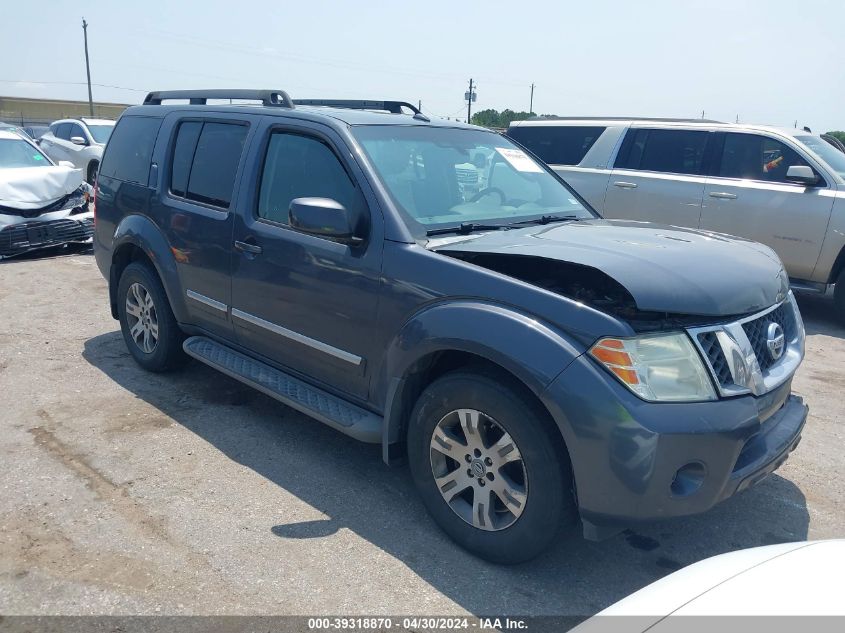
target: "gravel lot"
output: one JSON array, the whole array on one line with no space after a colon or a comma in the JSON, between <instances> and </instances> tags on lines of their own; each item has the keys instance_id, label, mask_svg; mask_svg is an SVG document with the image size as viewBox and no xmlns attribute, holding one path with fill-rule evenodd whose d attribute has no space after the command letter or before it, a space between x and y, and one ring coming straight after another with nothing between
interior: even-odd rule
<instances>
[{"instance_id":1,"label":"gravel lot","mask_svg":"<svg viewBox=\"0 0 845 633\"><path fill-rule=\"evenodd\" d=\"M801 298L808 334L807 358L793 385L811 409L802 444L776 475L702 516L641 527L599 544L571 538L537 561L515 567L497 567L471 557L443 536L422 509L405 467L389 468L382 464L379 447L359 444L196 362L169 376L146 374L132 362L107 307L106 286L89 252L44 256L0 263L0 613L9 614L507 614L524 615L591 614L677 568L718 553L764 544L845 536L845 457L841 419L845 418L845 331L832 316L830 298Z\"/></svg>"}]
</instances>

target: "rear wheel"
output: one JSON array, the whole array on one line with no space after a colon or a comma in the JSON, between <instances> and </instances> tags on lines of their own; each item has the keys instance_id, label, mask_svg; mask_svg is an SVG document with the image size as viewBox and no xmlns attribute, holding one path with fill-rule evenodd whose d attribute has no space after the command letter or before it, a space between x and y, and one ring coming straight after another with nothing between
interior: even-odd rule
<instances>
[{"instance_id":1,"label":"rear wheel","mask_svg":"<svg viewBox=\"0 0 845 633\"><path fill-rule=\"evenodd\" d=\"M459 371L444 375L424 390L412 413L408 434L409 463L414 481L429 512L444 531L459 544L480 557L494 562L511 564L529 560L544 551L560 534L563 527L573 525L577 518L568 458L546 413L507 377L481 372Z\"/></svg>"},{"instance_id":2,"label":"rear wheel","mask_svg":"<svg viewBox=\"0 0 845 633\"><path fill-rule=\"evenodd\" d=\"M147 370L156 372L165 371L183 363L187 358L182 348L184 337L171 310L165 291L155 271L148 265L141 262L132 262L122 273L118 287L118 312L122 333L128 349L137 363Z\"/></svg>"}]
</instances>

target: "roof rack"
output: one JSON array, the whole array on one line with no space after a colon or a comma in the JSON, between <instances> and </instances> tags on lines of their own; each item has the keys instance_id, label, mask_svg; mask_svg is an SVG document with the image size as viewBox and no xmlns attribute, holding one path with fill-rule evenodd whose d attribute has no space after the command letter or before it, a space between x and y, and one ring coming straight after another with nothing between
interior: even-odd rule
<instances>
[{"instance_id":1,"label":"roof rack","mask_svg":"<svg viewBox=\"0 0 845 633\"><path fill-rule=\"evenodd\" d=\"M187 99L191 105L205 105L209 99L224 99L257 100L261 101L263 105L290 108L294 108L294 103L286 92L281 90L224 89L209 89L207 90L186 90L158 91L148 93L144 101L144 105L160 105L165 100L180 100Z\"/></svg>"},{"instance_id":2,"label":"roof rack","mask_svg":"<svg viewBox=\"0 0 845 633\"><path fill-rule=\"evenodd\" d=\"M338 108L364 110L381 110L396 114L402 114L402 106L410 109L415 115L422 114L418 108L410 103L404 101L382 100L356 100L334 99L296 99L292 102L297 105L303 105L333 107Z\"/></svg>"}]
</instances>

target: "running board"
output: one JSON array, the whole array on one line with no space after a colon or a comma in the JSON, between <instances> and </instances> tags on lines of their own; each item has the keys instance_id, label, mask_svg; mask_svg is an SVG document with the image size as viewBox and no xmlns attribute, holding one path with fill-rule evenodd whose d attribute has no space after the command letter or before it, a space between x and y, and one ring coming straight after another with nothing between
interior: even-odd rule
<instances>
[{"instance_id":1,"label":"running board","mask_svg":"<svg viewBox=\"0 0 845 633\"><path fill-rule=\"evenodd\" d=\"M381 443L383 418L285 373L265 363L248 356L206 337L194 336L184 341L183 348L188 355L235 379L240 381L297 410L326 424L331 427L362 442Z\"/></svg>"}]
</instances>

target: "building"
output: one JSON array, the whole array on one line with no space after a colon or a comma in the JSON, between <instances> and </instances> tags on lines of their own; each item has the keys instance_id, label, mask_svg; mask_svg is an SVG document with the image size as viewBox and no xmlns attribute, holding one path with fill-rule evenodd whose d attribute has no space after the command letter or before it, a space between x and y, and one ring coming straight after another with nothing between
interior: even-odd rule
<instances>
[{"instance_id":1,"label":"building","mask_svg":"<svg viewBox=\"0 0 845 633\"><path fill-rule=\"evenodd\" d=\"M47 124L62 118L77 118L83 116L91 116L88 101L78 101L0 96L0 121L16 125ZM115 119L130 105L126 104L102 103L94 102L94 116L98 118Z\"/></svg>"}]
</instances>

